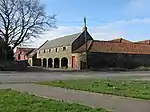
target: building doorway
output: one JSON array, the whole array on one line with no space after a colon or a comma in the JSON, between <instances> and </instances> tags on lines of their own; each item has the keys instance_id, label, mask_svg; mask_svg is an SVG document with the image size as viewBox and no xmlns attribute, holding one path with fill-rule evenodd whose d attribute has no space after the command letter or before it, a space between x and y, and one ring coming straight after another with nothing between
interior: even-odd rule
<instances>
[{"instance_id":1,"label":"building doorway","mask_svg":"<svg viewBox=\"0 0 150 112\"><path fill-rule=\"evenodd\" d=\"M53 67L52 62L52 58L49 58L48 61L48 67L51 68Z\"/></svg>"},{"instance_id":2,"label":"building doorway","mask_svg":"<svg viewBox=\"0 0 150 112\"><path fill-rule=\"evenodd\" d=\"M47 65L47 61L44 57L43 62L43 67L46 67Z\"/></svg>"},{"instance_id":3,"label":"building doorway","mask_svg":"<svg viewBox=\"0 0 150 112\"><path fill-rule=\"evenodd\" d=\"M54 68L59 68L59 62L60 64L59 59L60 58L55 58L54 61Z\"/></svg>"},{"instance_id":4,"label":"building doorway","mask_svg":"<svg viewBox=\"0 0 150 112\"><path fill-rule=\"evenodd\" d=\"M68 68L68 59L65 57L64 56L61 60L61 67L64 68Z\"/></svg>"},{"instance_id":5,"label":"building doorway","mask_svg":"<svg viewBox=\"0 0 150 112\"><path fill-rule=\"evenodd\" d=\"M74 56L72 56L72 68L75 68L76 66L76 57Z\"/></svg>"}]
</instances>

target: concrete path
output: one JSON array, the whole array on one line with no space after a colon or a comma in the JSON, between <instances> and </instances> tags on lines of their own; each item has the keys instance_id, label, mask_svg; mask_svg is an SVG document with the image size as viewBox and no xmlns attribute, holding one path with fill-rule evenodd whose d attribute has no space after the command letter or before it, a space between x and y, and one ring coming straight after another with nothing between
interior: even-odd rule
<instances>
[{"instance_id":1,"label":"concrete path","mask_svg":"<svg viewBox=\"0 0 150 112\"><path fill-rule=\"evenodd\" d=\"M98 108L102 108L110 110L116 112L150 112L150 101L141 100L135 99L125 98L117 96L110 96L97 93L86 92L82 91L69 90L60 88L56 88L47 86L32 84L0 84L0 88L3 89L7 88L11 88L20 92L28 92L28 93L52 99L63 100L69 101L85 105Z\"/></svg>"},{"instance_id":2,"label":"concrete path","mask_svg":"<svg viewBox=\"0 0 150 112\"><path fill-rule=\"evenodd\" d=\"M150 81L150 72L113 72L109 73L105 72L1 72L0 70L0 83L7 84L22 83L39 82L51 81L58 80L76 79L87 78L97 78L118 79L140 79L144 80L144 79L148 80L149 79Z\"/></svg>"}]
</instances>

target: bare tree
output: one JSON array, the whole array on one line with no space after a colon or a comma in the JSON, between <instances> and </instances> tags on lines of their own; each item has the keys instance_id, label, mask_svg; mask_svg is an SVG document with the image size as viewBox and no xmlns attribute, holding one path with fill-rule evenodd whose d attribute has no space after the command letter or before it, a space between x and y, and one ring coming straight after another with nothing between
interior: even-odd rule
<instances>
[{"instance_id":1,"label":"bare tree","mask_svg":"<svg viewBox=\"0 0 150 112\"><path fill-rule=\"evenodd\" d=\"M0 0L0 34L1 38L3 38L7 46L8 46L12 45L12 49L13 49L20 44L34 37L38 37L40 33L41 33L47 29L53 27L55 27L55 15L50 16L46 16L46 14L44 11L44 6L41 5L39 0Z\"/></svg>"}]
</instances>

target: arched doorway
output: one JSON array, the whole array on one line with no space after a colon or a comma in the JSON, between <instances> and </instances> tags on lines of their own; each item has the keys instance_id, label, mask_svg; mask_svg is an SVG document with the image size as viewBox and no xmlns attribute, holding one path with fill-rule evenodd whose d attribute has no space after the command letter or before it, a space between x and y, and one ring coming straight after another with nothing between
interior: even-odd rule
<instances>
[{"instance_id":1,"label":"arched doorway","mask_svg":"<svg viewBox=\"0 0 150 112\"><path fill-rule=\"evenodd\" d=\"M43 62L43 67L46 67L47 65L47 61L44 57Z\"/></svg>"},{"instance_id":2,"label":"arched doorway","mask_svg":"<svg viewBox=\"0 0 150 112\"><path fill-rule=\"evenodd\" d=\"M48 67L52 68L52 58L49 58L48 61Z\"/></svg>"},{"instance_id":3,"label":"arched doorway","mask_svg":"<svg viewBox=\"0 0 150 112\"><path fill-rule=\"evenodd\" d=\"M55 58L54 61L54 68L59 68L59 62L60 64L59 59L60 58Z\"/></svg>"},{"instance_id":4,"label":"arched doorway","mask_svg":"<svg viewBox=\"0 0 150 112\"><path fill-rule=\"evenodd\" d=\"M64 56L61 60L61 67L63 68L65 68L63 67L68 68L68 59L65 57Z\"/></svg>"}]
</instances>

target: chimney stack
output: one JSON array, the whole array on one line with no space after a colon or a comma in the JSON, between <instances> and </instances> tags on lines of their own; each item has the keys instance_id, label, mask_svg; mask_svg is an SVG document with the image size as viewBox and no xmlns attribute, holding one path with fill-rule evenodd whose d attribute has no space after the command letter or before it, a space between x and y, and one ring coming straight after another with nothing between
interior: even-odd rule
<instances>
[{"instance_id":1,"label":"chimney stack","mask_svg":"<svg viewBox=\"0 0 150 112\"><path fill-rule=\"evenodd\" d=\"M82 31L87 31L87 27L84 26L82 29Z\"/></svg>"},{"instance_id":2,"label":"chimney stack","mask_svg":"<svg viewBox=\"0 0 150 112\"><path fill-rule=\"evenodd\" d=\"M122 43L123 38L120 38L120 43Z\"/></svg>"},{"instance_id":3,"label":"chimney stack","mask_svg":"<svg viewBox=\"0 0 150 112\"><path fill-rule=\"evenodd\" d=\"M86 17L84 17L84 25L82 29L82 31L87 31L86 21Z\"/></svg>"},{"instance_id":4,"label":"chimney stack","mask_svg":"<svg viewBox=\"0 0 150 112\"><path fill-rule=\"evenodd\" d=\"M150 40L148 40L147 44L150 44Z\"/></svg>"}]
</instances>

